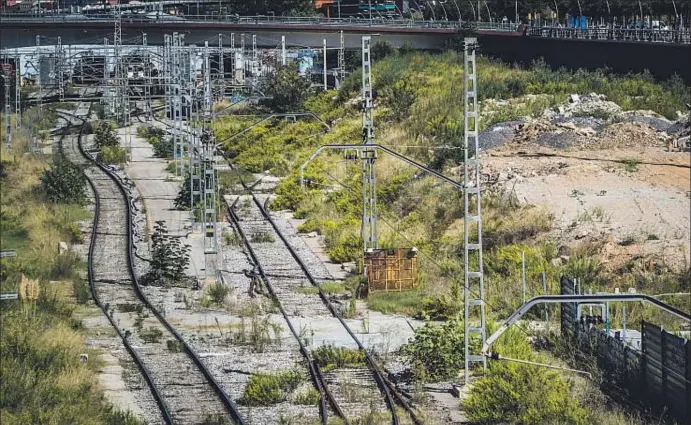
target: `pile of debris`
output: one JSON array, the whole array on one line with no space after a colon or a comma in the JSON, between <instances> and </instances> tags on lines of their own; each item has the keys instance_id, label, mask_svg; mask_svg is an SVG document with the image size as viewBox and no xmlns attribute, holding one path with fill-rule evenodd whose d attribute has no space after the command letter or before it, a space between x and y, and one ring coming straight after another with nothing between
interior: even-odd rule
<instances>
[{"instance_id":1,"label":"pile of debris","mask_svg":"<svg viewBox=\"0 0 691 425\"><path fill-rule=\"evenodd\" d=\"M606 100L606 96L601 94L591 93L592 94L581 96L574 94L570 95L567 101L553 109L547 109L544 114L545 118L551 121L567 118L578 117L587 117L598 118L606 120L621 113L622 110L620 106L613 102Z\"/></svg>"},{"instance_id":2,"label":"pile of debris","mask_svg":"<svg viewBox=\"0 0 691 425\"><path fill-rule=\"evenodd\" d=\"M606 127L598 137L590 139L584 147L592 149L642 148L653 147L665 147L672 138L666 133L657 131L652 127L648 125L640 123L625 122L623 123L616 123Z\"/></svg>"}]
</instances>

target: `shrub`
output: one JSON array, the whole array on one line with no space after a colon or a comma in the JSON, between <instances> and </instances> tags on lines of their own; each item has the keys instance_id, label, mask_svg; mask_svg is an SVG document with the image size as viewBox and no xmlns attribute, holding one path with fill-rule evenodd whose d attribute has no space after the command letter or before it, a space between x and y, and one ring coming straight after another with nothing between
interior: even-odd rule
<instances>
[{"instance_id":1,"label":"shrub","mask_svg":"<svg viewBox=\"0 0 691 425\"><path fill-rule=\"evenodd\" d=\"M388 56L395 54L396 50L390 42L386 41L378 41L373 43L371 47L371 55L373 61L381 60Z\"/></svg>"},{"instance_id":2,"label":"shrub","mask_svg":"<svg viewBox=\"0 0 691 425\"><path fill-rule=\"evenodd\" d=\"M413 366L424 369L426 378L433 382L454 377L464 368L464 338L463 321L458 317L437 326L428 322L425 326L416 329L414 337L401 348L402 353L408 358Z\"/></svg>"},{"instance_id":3,"label":"shrub","mask_svg":"<svg viewBox=\"0 0 691 425\"><path fill-rule=\"evenodd\" d=\"M312 387L309 387L305 392L297 393L294 398L294 403L300 405L319 405L321 398L319 391Z\"/></svg>"},{"instance_id":4,"label":"shrub","mask_svg":"<svg viewBox=\"0 0 691 425\"><path fill-rule=\"evenodd\" d=\"M567 425L580 425L588 423L588 415L586 411L570 393L568 386L557 373L549 372L544 368L528 365L496 361L490 361L488 374L474 384L468 397L462 404L471 422L480 424L499 423L511 423L519 425L546 424L556 423ZM507 331L493 348L498 352L506 356L528 360L536 360L525 334L513 327Z\"/></svg>"},{"instance_id":5,"label":"shrub","mask_svg":"<svg viewBox=\"0 0 691 425\"><path fill-rule=\"evenodd\" d=\"M187 173L184 180L179 192L177 196L174 201L174 205L176 209L181 210L189 210L191 207L191 179L189 173ZM174 161L170 164L176 164ZM172 170L175 171L175 169Z\"/></svg>"},{"instance_id":6,"label":"shrub","mask_svg":"<svg viewBox=\"0 0 691 425\"><path fill-rule=\"evenodd\" d=\"M211 298L214 303L218 305L223 305L227 296L230 292L230 287L226 285L222 284L211 284L206 287L206 292Z\"/></svg>"},{"instance_id":7,"label":"shrub","mask_svg":"<svg viewBox=\"0 0 691 425\"><path fill-rule=\"evenodd\" d=\"M298 111L302 109L303 105L309 94L311 84L309 80L299 75L296 66L284 66L278 70L274 77L270 80L265 88L266 96L273 98L265 103L273 109L280 112L287 112Z\"/></svg>"},{"instance_id":8,"label":"shrub","mask_svg":"<svg viewBox=\"0 0 691 425\"><path fill-rule=\"evenodd\" d=\"M175 353L179 353L184 352L184 344L182 341L176 340L167 340L166 343L167 349L171 352Z\"/></svg>"},{"instance_id":9,"label":"shrub","mask_svg":"<svg viewBox=\"0 0 691 425\"><path fill-rule=\"evenodd\" d=\"M91 298L91 294L89 284L85 281L81 279L75 279L73 282L73 292L78 304L86 304Z\"/></svg>"},{"instance_id":10,"label":"shrub","mask_svg":"<svg viewBox=\"0 0 691 425\"><path fill-rule=\"evenodd\" d=\"M351 349L343 347L336 347L332 345L323 345L312 351L312 354L314 359L324 371L338 368L355 367L360 367L365 365L365 356L364 352L358 349Z\"/></svg>"},{"instance_id":11,"label":"shrub","mask_svg":"<svg viewBox=\"0 0 691 425\"><path fill-rule=\"evenodd\" d=\"M119 146L119 139L116 131L114 125L110 123L105 121L101 121L94 126L94 143L97 149L100 150L105 147L114 147Z\"/></svg>"},{"instance_id":12,"label":"shrub","mask_svg":"<svg viewBox=\"0 0 691 425\"><path fill-rule=\"evenodd\" d=\"M393 118L396 122L400 122L409 116L410 110L416 99L416 94L415 90L410 82L406 80L402 80L396 82L388 89L383 94L386 104L391 109Z\"/></svg>"},{"instance_id":13,"label":"shrub","mask_svg":"<svg viewBox=\"0 0 691 425\"><path fill-rule=\"evenodd\" d=\"M172 137L164 137L160 139L151 137L149 140L151 143L151 140L156 140L157 142L152 144L153 148L154 156L158 158L172 159L174 155L174 142Z\"/></svg>"},{"instance_id":14,"label":"shrub","mask_svg":"<svg viewBox=\"0 0 691 425\"><path fill-rule=\"evenodd\" d=\"M250 235L250 242L255 243L271 243L275 242L275 241L274 237L270 234L266 232L257 232Z\"/></svg>"},{"instance_id":15,"label":"shrub","mask_svg":"<svg viewBox=\"0 0 691 425\"><path fill-rule=\"evenodd\" d=\"M127 160L127 150L119 146L105 146L99 149L98 160L103 163L110 164L120 165L124 164Z\"/></svg>"},{"instance_id":16,"label":"shrub","mask_svg":"<svg viewBox=\"0 0 691 425\"><path fill-rule=\"evenodd\" d=\"M86 203L86 194L85 189L86 183L86 179L80 167L65 159L60 155L56 155L53 159L52 167L44 171L40 177L41 187L45 195L49 201L57 203L66 204L70 203L82 205Z\"/></svg>"},{"instance_id":17,"label":"shrub","mask_svg":"<svg viewBox=\"0 0 691 425\"><path fill-rule=\"evenodd\" d=\"M154 327L150 327L145 329L141 329L139 332L140 336L144 342L149 343L157 343L163 335L163 332L158 328Z\"/></svg>"},{"instance_id":18,"label":"shrub","mask_svg":"<svg viewBox=\"0 0 691 425\"><path fill-rule=\"evenodd\" d=\"M251 376L243 394L239 400L239 403L246 406L269 406L280 403L286 400L289 393L295 390L300 383L305 379L297 370L281 371L275 374L261 373L253 373Z\"/></svg>"},{"instance_id":19,"label":"shrub","mask_svg":"<svg viewBox=\"0 0 691 425\"><path fill-rule=\"evenodd\" d=\"M147 283L154 283L161 278L176 282L180 281L185 275L185 271L189 263L189 259L190 245L184 245L180 239L169 236L167 228L164 221L158 220L155 225L152 237L152 259L150 263L150 270L143 280Z\"/></svg>"}]
</instances>

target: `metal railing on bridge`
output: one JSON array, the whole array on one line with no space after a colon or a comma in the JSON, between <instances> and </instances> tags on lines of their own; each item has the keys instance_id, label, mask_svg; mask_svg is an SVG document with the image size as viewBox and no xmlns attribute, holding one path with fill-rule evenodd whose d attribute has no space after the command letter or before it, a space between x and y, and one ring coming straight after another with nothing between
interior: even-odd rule
<instances>
[{"instance_id":1,"label":"metal railing on bridge","mask_svg":"<svg viewBox=\"0 0 691 425\"><path fill-rule=\"evenodd\" d=\"M375 18L371 19L355 18L298 17L274 16L247 16L212 14L204 15L171 15L154 11L146 13L122 13L122 22L146 22L151 23L166 22L208 23L213 22L262 26L281 25L308 26L340 26L402 28L459 29L464 23L457 21L430 21L406 19L397 19ZM5 22L50 23L68 22L70 23L83 22L87 23L112 22L115 14L106 12L107 13L29 14L7 13L0 13L0 18Z\"/></svg>"},{"instance_id":2,"label":"metal railing on bridge","mask_svg":"<svg viewBox=\"0 0 691 425\"><path fill-rule=\"evenodd\" d=\"M672 30L644 29L604 28L588 28L584 29L576 28L563 28L551 27L530 27L527 32L528 36L537 37L588 40L615 41L665 43L691 44L691 30L687 29Z\"/></svg>"}]
</instances>

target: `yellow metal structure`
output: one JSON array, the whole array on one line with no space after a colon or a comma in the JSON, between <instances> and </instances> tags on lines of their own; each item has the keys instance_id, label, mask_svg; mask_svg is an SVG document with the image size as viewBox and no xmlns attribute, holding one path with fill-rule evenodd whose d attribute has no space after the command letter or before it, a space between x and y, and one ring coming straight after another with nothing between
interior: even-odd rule
<instances>
[{"instance_id":1,"label":"yellow metal structure","mask_svg":"<svg viewBox=\"0 0 691 425\"><path fill-rule=\"evenodd\" d=\"M368 290L370 293L375 292L402 291L416 288L418 284L418 261L416 248L397 248L395 249L384 249L368 250L364 256L364 262L365 270L368 281Z\"/></svg>"}]
</instances>

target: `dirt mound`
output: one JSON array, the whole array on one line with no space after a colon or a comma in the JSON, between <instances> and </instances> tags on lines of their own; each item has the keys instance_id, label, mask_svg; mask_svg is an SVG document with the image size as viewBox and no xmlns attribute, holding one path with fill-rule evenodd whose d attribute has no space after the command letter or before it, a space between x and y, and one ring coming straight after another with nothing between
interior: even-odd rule
<instances>
[{"instance_id":1,"label":"dirt mound","mask_svg":"<svg viewBox=\"0 0 691 425\"><path fill-rule=\"evenodd\" d=\"M585 147L592 149L632 148L655 147L664 147L669 137L663 133L659 133L653 128L647 124L639 123L626 122L613 124L605 128L599 136L590 141Z\"/></svg>"},{"instance_id":2,"label":"dirt mound","mask_svg":"<svg viewBox=\"0 0 691 425\"><path fill-rule=\"evenodd\" d=\"M584 128L575 126L570 123L560 123L556 124L540 119L519 125L513 140L513 144L532 144L554 148L565 148L574 147L584 149L607 149L665 147L671 138L665 132L658 132L655 128L643 123L628 122L612 124L604 127L601 132L597 133L590 128Z\"/></svg>"}]
</instances>

